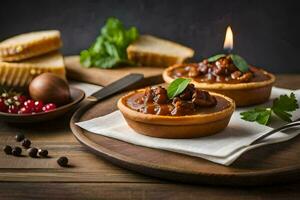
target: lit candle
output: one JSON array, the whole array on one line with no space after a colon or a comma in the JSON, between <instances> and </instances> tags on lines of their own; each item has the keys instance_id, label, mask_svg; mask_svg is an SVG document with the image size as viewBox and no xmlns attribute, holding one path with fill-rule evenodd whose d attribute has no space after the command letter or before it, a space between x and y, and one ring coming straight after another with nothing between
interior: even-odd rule
<instances>
[{"instance_id":1,"label":"lit candle","mask_svg":"<svg viewBox=\"0 0 300 200\"><path fill-rule=\"evenodd\" d=\"M228 54L232 52L231 51L233 50L233 34L232 30L230 26L228 26L226 32L224 43L223 48Z\"/></svg>"}]
</instances>

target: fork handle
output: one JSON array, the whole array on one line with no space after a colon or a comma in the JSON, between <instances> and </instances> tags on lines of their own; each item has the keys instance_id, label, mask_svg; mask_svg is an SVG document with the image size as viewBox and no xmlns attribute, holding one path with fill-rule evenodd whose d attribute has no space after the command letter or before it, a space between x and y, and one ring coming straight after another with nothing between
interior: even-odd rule
<instances>
[{"instance_id":1,"label":"fork handle","mask_svg":"<svg viewBox=\"0 0 300 200\"><path fill-rule=\"evenodd\" d=\"M255 144L259 142L265 138L278 132L286 129L298 126L300 126L300 122L298 121L294 121L296 122L292 122L278 128L274 129L267 133L257 138L248 145L252 145Z\"/></svg>"}]
</instances>

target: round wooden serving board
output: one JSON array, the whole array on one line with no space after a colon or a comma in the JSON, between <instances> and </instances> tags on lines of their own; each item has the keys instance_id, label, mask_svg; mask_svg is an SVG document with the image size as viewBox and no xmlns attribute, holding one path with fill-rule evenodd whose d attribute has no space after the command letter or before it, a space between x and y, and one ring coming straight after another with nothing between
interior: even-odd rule
<instances>
[{"instance_id":1,"label":"round wooden serving board","mask_svg":"<svg viewBox=\"0 0 300 200\"><path fill-rule=\"evenodd\" d=\"M262 185L278 184L299 179L300 175L300 136L287 142L265 146L249 151L241 156L238 160L228 167L213 163L200 158L193 157L171 152L138 146L117 140L91 133L82 129L74 124L75 122L82 121L105 115L117 109L115 104L122 94L121 94L92 105L88 104L80 108L74 115L70 123L72 131L77 139L96 154L110 161L115 164L128 169L147 175L175 181L194 183L202 183L216 185L233 185L237 186Z\"/></svg>"}]
</instances>

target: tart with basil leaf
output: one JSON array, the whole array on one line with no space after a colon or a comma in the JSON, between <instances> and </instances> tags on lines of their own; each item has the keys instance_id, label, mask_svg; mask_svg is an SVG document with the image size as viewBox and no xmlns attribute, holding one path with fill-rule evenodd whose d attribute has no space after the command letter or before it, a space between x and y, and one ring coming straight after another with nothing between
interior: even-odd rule
<instances>
[{"instance_id":1,"label":"tart with basil leaf","mask_svg":"<svg viewBox=\"0 0 300 200\"><path fill-rule=\"evenodd\" d=\"M210 135L217 133L226 128L233 112L235 108L235 104L233 100L223 95L202 90L197 88L192 84L190 84L190 79L179 78L173 81L168 88L161 86L155 86L142 89L131 92L119 99L118 103L118 107L130 127L138 133L154 137L165 138L192 138Z\"/></svg>"},{"instance_id":2,"label":"tart with basil leaf","mask_svg":"<svg viewBox=\"0 0 300 200\"><path fill-rule=\"evenodd\" d=\"M275 76L272 74L262 69L248 65L244 59L238 55L234 54L227 55L223 54L219 54L204 60L202 62L198 63L180 64L171 66L164 71L163 76L164 80L169 83L179 77L192 79L192 83L198 88L205 90L211 91L225 95L233 99L237 106L247 106L265 102L269 99L272 87L275 81Z\"/></svg>"}]
</instances>

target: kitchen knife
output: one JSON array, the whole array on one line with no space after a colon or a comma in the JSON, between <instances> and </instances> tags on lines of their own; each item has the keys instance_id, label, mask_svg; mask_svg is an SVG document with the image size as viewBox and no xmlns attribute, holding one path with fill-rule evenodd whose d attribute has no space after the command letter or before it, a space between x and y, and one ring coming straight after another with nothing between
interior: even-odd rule
<instances>
[{"instance_id":1,"label":"kitchen knife","mask_svg":"<svg viewBox=\"0 0 300 200\"><path fill-rule=\"evenodd\" d=\"M134 74L130 74L118 80L99 90L91 95L92 96L87 97L88 100L96 102L108 97L121 91L135 84L140 81L144 78L144 75L142 74L132 73Z\"/></svg>"}]
</instances>

